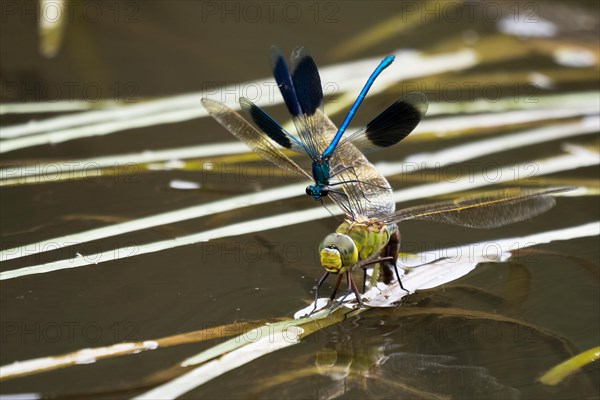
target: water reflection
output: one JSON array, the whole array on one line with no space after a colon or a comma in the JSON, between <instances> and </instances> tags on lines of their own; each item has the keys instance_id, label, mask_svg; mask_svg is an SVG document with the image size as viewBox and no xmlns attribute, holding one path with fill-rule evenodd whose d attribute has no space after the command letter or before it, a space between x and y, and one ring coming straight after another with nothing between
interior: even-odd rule
<instances>
[{"instance_id":1,"label":"water reflection","mask_svg":"<svg viewBox=\"0 0 600 400\"><path fill-rule=\"evenodd\" d=\"M431 291L409 296L411 304L393 309L377 310L318 333L311 339L321 345L312 355L305 349L290 362L295 366L259 382L251 394L263 398L285 395L290 398L304 398L308 396L320 399L360 398L429 399L476 399L561 398L561 394L536 381L551 364L578 352L577 348L566 339L541 326L508 316L515 305L508 297L495 295L467 286L454 286L441 293ZM585 372L564 383L564 390L576 397L584 397L598 394L593 375ZM458 308L463 301L469 303L471 308Z\"/></svg>"}]
</instances>

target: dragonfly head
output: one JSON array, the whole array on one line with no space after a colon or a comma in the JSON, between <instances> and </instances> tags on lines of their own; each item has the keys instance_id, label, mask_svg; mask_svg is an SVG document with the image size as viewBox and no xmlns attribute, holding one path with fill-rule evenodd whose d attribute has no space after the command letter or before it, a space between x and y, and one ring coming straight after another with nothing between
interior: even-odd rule
<instances>
[{"instance_id":1,"label":"dragonfly head","mask_svg":"<svg viewBox=\"0 0 600 400\"><path fill-rule=\"evenodd\" d=\"M320 260L322 265L326 270L328 272L336 274L345 272L345 269L355 264L358 260L358 251L355 243L348 235L333 233L326 236L320 244L319 249Z\"/></svg>"}]
</instances>

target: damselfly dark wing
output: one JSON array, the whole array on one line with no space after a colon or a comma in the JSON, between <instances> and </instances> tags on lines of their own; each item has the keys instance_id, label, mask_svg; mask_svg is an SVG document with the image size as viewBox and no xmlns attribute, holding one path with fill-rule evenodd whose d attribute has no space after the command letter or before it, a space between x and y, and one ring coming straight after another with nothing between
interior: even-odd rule
<instances>
[{"instance_id":1,"label":"damselfly dark wing","mask_svg":"<svg viewBox=\"0 0 600 400\"><path fill-rule=\"evenodd\" d=\"M283 56L278 48L274 46L271 49L271 57L272 71L287 108L290 113L297 132L297 137L284 130L281 126L262 109L243 97L240 102L241 107L257 126L274 141L283 147L298 152L305 152L312 160L321 154L316 143L320 139L315 137L322 128L318 123L320 118L314 116L317 110L323 111L323 95L319 73L313 59L303 47L296 48L292 53L291 61L292 69L291 73Z\"/></svg>"},{"instance_id":2,"label":"damselfly dark wing","mask_svg":"<svg viewBox=\"0 0 600 400\"><path fill-rule=\"evenodd\" d=\"M245 142L265 158L288 170L293 169L297 172L299 168L295 163L291 167L290 160L275 149L266 137L285 148L298 152L304 152L313 160L312 173L316 186L310 186L312 198L318 199L328 194L349 216L358 214L374 218L394 213L395 207L389 183L375 169L353 143L368 151L386 147L396 143L406 137L423 116L427 108L427 100L423 94L411 94L393 104L364 128L342 140L326 160L321 157L327 148L331 149L333 140L340 132L323 112L323 95L320 77L315 62L304 48L298 47L291 54L291 73L279 49L271 47L271 61L274 75L297 131L297 135L292 135L259 107L243 97L239 103L249 118L266 135L263 141L257 138L254 130L251 135L246 122L242 123L238 114L222 105L218 107L213 103L213 109L219 108L216 119L241 140ZM363 97L377 75L392 61L394 57L386 57L371 76L359 98ZM242 131L236 133L232 127L243 127Z\"/></svg>"},{"instance_id":3,"label":"damselfly dark wing","mask_svg":"<svg viewBox=\"0 0 600 400\"><path fill-rule=\"evenodd\" d=\"M293 135L289 133L264 111L261 108L245 97L240 97L240 105L242 109L248 116L259 128L263 132L274 141L283 147L300 153L305 149L304 145Z\"/></svg>"},{"instance_id":4,"label":"damselfly dark wing","mask_svg":"<svg viewBox=\"0 0 600 400\"><path fill-rule=\"evenodd\" d=\"M248 114L254 123L273 140L282 146L297 152L306 152L313 160L323 154L324 149L320 150L314 133L321 130L319 117L314 116L317 110L323 111L323 95L320 76L315 62L306 49L298 46L292 53L291 60L292 73L290 72L283 56L278 48L274 46L271 49L271 61L274 76L296 128L298 138L286 131L261 109L246 99L242 103L242 107ZM422 119L427 111L428 103L426 96L419 91L408 94L387 108L364 127L343 137L338 146L351 143L363 152L369 152L395 145L410 134Z\"/></svg>"},{"instance_id":5,"label":"damselfly dark wing","mask_svg":"<svg viewBox=\"0 0 600 400\"><path fill-rule=\"evenodd\" d=\"M426 114L428 107L428 101L426 96L420 92L413 92L406 95L394 103L376 117L364 127L346 136L339 145L340 147L346 143L351 143L364 153L367 153L389 147L396 144L408 136L420 122Z\"/></svg>"}]
</instances>

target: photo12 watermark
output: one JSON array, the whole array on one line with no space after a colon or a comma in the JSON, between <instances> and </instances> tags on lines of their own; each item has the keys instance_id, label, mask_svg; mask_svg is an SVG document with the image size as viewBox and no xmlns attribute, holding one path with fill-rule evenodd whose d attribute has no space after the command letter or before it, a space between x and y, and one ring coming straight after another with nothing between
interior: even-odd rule
<instances>
[{"instance_id":1,"label":"photo12 watermark","mask_svg":"<svg viewBox=\"0 0 600 400\"><path fill-rule=\"evenodd\" d=\"M484 21L488 23L493 23L508 19L516 23L539 23L539 2L529 1L439 1L397 1L399 23L406 23L416 19L422 23L474 23L478 21Z\"/></svg>"},{"instance_id":2,"label":"photo12 watermark","mask_svg":"<svg viewBox=\"0 0 600 400\"><path fill-rule=\"evenodd\" d=\"M92 24L130 24L139 23L140 2L136 1L86 0L44 1L3 0L0 4L0 23L7 23L15 22L22 23L37 23L52 24L60 22L73 23L77 21L82 21Z\"/></svg>"},{"instance_id":3,"label":"photo12 watermark","mask_svg":"<svg viewBox=\"0 0 600 400\"><path fill-rule=\"evenodd\" d=\"M139 164L131 162L121 163L115 162L109 165L100 165L99 163L92 161L81 162L77 161L68 161L52 162L40 164L32 164L16 161L6 161L1 163L0 176L0 180L5 181L9 181L13 180L18 183L39 184L49 183L61 181L82 181L91 183L95 183L101 179L111 181L112 183L129 184L138 184L141 180L142 167Z\"/></svg>"},{"instance_id":4,"label":"photo12 watermark","mask_svg":"<svg viewBox=\"0 0 600 400\"><path fill-rule=\"evenodd\" d=\"M459 263L488 262L496 262L507 259L513 255L518 256L518 262L533 263L540 262L539 255L534 252L518 252L523 248L534 244L515 241L511 243L499 243L492 241L481 243L460 243L452 240L441 241L414 240L401 240L400 252L397 262L400 267L405 266L409 268L427 264L434 260L441 260L448 265ZM298 263L309 268L320 269L319 245L311 242L310 246L300 242L286 241L242 242L234 240L199 243L198 261L202 263L217 263L230 265L237 264L254 264L259 263L266 264L287 265ZM470 229L463 227L456 227L456 229Z\"/></svg>"},{"instance_id":5,"label":"photo12 watermark","mask_svg":"<svg viewBox=\"0 0 600 400\"><path fill-rule=\"evenodd\" d=\"M200 23L218 23L223 24L258 23L265 24L310 22L316 24L334 24L340 22L341 3L333 1L217 1L202 1L199 19Z\"/></svg>"},{"instance_id":6,"label":"photo12 watermark","mask_svg":"<svg viewBox=\"0 0 600 400\"><path fill-rule=\"evenodd\" d=\"M411 81L399 83L400 93L423 92L431 103L443 102L452 103L483 101L490 103L496 103L500 101L510 101L515 103L532 104L539 104L539 97L542 90L539 83L535 82L519 83L515 82L507 83L491 81L470 81L426 82ZM202 87L203 96L223 103L232 104L239 103L241 98L246 98L255 103L265 106L282 104L283 100L276 82L271 81L228 84L221 82L203 82ZM322 87L325 105L330 104L335 104L339 102L339 95L343 94L344 82L322 82Z\"/></svg>"},{"instance_id":7,"label":"photo12 watermark","mask_svg":"<svg viewBox=\"0 0 600 400\"><path fill-rule=\"evenodd\" d=\"M129 321L119 321L108 325L94 322L63 321L59 322L9 321L2 321L0 324L0 343L4 345L17 343L24 345L46 343L44 344L63 343L67 343L71 344L80 343L94 344L100 342L117 343L125 341L134 341L138 340L139 325L135 322Z\"/></svg>"},{"instance_id":8,"label":"photo12 watermark","mask_svg":"<svg viewBox=\"0 0 600 400\"><path fill-rule=\"evenodd\" d=\"M23 244L4 240L1 243L2 257L1 262L21 258L28 257L30 262L39 263L44 263L48 262L48 257L46 253L52 253L52 257L62 260L68 260L69 263L76 263L82 261L86 264L98 264L106 261L117 260L124 263L135 263L140 262L136 256L140 251L140 245L133 241L128 241L112 243L110 249L104 249L100 244L88 242L84 243L65 241L66 242L51 241L21 245Z\"/></svg>"},{"instance_id":9,"label":"photo12 watermark","mask_svg":"<svg viewBox=\"0 0 600 400\"><path fill-rule=\"evenodd\" d=\"M138 97L140 88L138 83L133 81L123 82L114 82L107 87L97 82L58 81L52 82L18 81L4 80L0 88L0 98L5 102L46 102L50 103L61 102L69 102L84 101L90 103L96 103L102 101L110 101L121 104L130 104L139 102L140 98Z\"/></svg>"}]
</instances>

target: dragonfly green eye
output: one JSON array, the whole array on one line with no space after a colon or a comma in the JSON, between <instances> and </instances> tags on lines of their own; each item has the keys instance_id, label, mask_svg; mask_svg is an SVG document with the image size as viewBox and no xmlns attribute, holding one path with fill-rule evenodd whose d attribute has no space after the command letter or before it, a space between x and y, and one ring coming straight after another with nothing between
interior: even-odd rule
<instances>
[{"instance_id":1,"label":"dragonfly green eye","mask_svg":"<svg viewBox=\"0 0 600 400\"><path fill-rule=\"evenodd\" d=\"M343 234L333 233L326 236L319 246L319 251L321 264L328 272L337 274L345 272L346 268L355 264L358 260L358 251L354 242L349 236Z\"/></svg>"}]
</instances>

